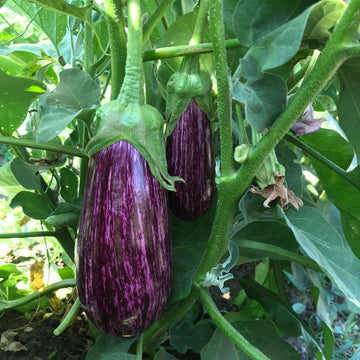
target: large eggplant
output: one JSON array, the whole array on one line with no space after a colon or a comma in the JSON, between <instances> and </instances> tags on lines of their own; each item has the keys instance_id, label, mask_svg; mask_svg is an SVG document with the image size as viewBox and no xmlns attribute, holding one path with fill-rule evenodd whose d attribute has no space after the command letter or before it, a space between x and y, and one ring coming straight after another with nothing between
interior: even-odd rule
<instances>
[{"instance_id":1,"label":"large eggplant","mask_svg":"<svg viewBox=\"0 0 360 360\"><path fill-rule=\"evenodd\" d=\"M209 208L213 199L214 191L215 162L213 152L213 143L210 122L207 116L198 106L193 98L187 108L177 123L172 133L167 139L167 152L168 170L170 175L178 176L184 179L185 183L178 181L175 184L176 192L169 192L169 204L170 208L175 215L186 220L191 220L199 217L205 213Z\"/></svg>"},{"instance_id":2,"label":"large eggplant","mask_svg":"<svg viewBox=\"0 0 360 360\"><path fill-rule=\"evenodd\" d=\"M172 252L169 228L167 193L153 176L146 161L134 147L127 142L120 141L95 154L90 161L85 188L76 249L76 273L79 297L88 317L96 327L109 334L122 337L133 336L143 332L158 319L163 310L171 290L172 276Z\"/></svg>"}]
</instances>

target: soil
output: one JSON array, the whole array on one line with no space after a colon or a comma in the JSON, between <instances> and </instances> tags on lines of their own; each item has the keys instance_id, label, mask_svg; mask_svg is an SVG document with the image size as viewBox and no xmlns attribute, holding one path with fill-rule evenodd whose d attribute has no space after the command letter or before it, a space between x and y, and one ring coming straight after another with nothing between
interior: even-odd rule
<instances>
[{"instance_id":1,"label":"soil","mask_svg":"<svg viewBox=\"0 0 360 360\"><path fill-rule=\"evenodd\" d=\"M89 348L93 345L93 341L88 335L88 330L89 326L87 320L82 316L78 316L73 324L64 331L61 335L57 336L53 335L53 331L60 323L61 317L54 314L39 312L34 315L30 320L25 317L23 313L12 311L7 311L0 319L1 347L14 351L8 351L0 350L0 360L43 360L47 359L62 360L82 360L86 358L86 354Z\"/></svg>"}]
</instances>

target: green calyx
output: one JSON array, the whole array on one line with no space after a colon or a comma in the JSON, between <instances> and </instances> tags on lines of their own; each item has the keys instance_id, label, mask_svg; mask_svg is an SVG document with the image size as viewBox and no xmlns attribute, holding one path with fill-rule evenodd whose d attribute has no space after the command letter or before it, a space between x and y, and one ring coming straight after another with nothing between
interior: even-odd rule
<instances>
[{"instance_id":1,"label":"green calyx","mask_svg":"<svg viewBox=\"0 0 360 360\"><path fill-rule=\"evenodd\" d=\"M174 129L180 117L186 110L191 100L194 98L200 109L209 115L211 111L210 105L211 103L211 78L205 73L200 71L199 56L191 56L184 59L181 65L180 70L174 73L170 78L167 85L167 93L166 118L169 120L167 125L166 136L170 135Z\"/></svg>"},{"instance_id":2,"label":"green calyx","mask_svg":"<svg viewBox=\"0 0 360 360\"><path fill-rule=\"evenodd\" d=\"M90 140L85 150L90 157L97 152L119 141L123 140L128 142L134 146L147 161L152 172L155 177L163 187L171 191L175 191L174 182L182 179L178 177L173 177L168 174L166 157L165 140L163 132L164 122L162 115L157 109L149 105L136 102L128 102L127 104L119 99L111 101L105 104L98 110L97 119L99 125L97 134Z\"/></svg>"},{"instance_id":3,"label":"green calyx","mask_svg":"<svg viewBox=\"0 0 360 360\"><path fill-rule=\"evenodd\" d=\"M255 180L258 186L263 189L269 185L272 185L276 183L274 176L279 173L285 176L285 170L284 166L279 163L274 150L272 150L267 158L266 158L258 171L255 176Z\"/></svg>"},{"instance_id":4,"label":"green calyx","mask_svg":"<svg viewBox=\"0 0 360 360\"><path fill-rule=\"evenodd\" d=\"M234 155L234 157L235 161L241 164L245 162L253 146L248 144L241 144L235 148Z\"/></svg>"}]
</instances>

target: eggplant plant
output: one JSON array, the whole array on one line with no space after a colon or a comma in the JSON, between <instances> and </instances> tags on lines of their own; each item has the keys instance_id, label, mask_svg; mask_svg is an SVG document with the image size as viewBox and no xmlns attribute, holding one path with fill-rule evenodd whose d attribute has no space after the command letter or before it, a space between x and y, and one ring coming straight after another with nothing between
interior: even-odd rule
<instances>
[{"instance_id":1,"label":"eggplant plant","mask_svg":"<svg viewBox=\"0 0 360 360\"><path fill-rule=\"evenodd\" d=\"M74 288L70 300L71 308L53 335L58 336L74 323L77 313L86 318L94 344L86 354L86 360L125 359L220 359L291 360L302 359L301 349L307 348L307 358L334 360L359 358L360 349L350 330L339 336L339 319L345 314L357 320L360 303L360 177L359 46L360 0L295 0L229 0L172 1L130 0L76 1L10 0L0 3L0 142L13 154L0 169L0 190L12 208L21 207L26 217L41 221L42 231L0 233L0 238L53 236L61 248L61 259L71 275L29 295L11 298L8 288L25 278L16 270L13 275L0 266L0 311L19 309L63 287ZM307 297L303 304L291 294L295 292Z\"/></svg>"}]
</instances>

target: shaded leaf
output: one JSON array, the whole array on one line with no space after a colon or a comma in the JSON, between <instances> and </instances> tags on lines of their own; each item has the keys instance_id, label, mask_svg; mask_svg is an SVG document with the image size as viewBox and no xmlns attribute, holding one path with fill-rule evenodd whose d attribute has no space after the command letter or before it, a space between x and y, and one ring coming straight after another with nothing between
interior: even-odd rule
<instances>
[{"instance_id":1,"label":"shaded leaf","mask_svg":"<svg viewBox=\"0 0 360 360\"><path fill-rule=\"evenodd\" d=\"M170 214L173 248L174 276L172 291L170 297L169 302L175 302L187 297L191 291L192 281L196 271L207 245L208 238L210 234L211 229L216 207L216 201L214 200L211 208L201 218L191 221L185 221L175 217L172 213Z\"/></svg>"},{"instance_id":2,"label":"shaded leaf","mask_svg":"<svg viewBox=\"0 0 360 360\"><path fill-rule=\"evenodd\" d=\"M176 357L169 353L163 348L161 348L155 355L153 359L154 360L176 360Z\"/></svg>"},{"instance_id":3,"label":"shaded leaf","mask_svg":"<svg viewBox=\"0 0 360 360\"><path fill-rule=\"evenodd\" d=\"M284 218L294 234L297 240L303 249L310 258L317 262L324 272L337 286L349 300L360 308L360 281L359 277L360 271L360 261L344 243L340 235L334 228L321 214L316 208L308 207L302 207L297 211L289 210L284 216Z\"/></svg>"},{"instance_id":4,"label":"shaded leaf","mask_svg":"<svg viewBox=\"0 0 360 360\"><path fill-rule=\"evenodd\" d=\"M233 97L237 100L245 104L245 115L246 119L255 130L260 133L266 128L269 128L276 119L284 110L286 106L286 98L287 90L286 85L282 78L277 75L267 74L264 77L256 81L249 81L244 84L239 81L236 82L233 87Z\"/></svg>"},{"instance_id":5,"label":"shaded leaf","mask_svg":"<svg viewBox=\"0 0 360 360\"><path fill-rule=\"evenodd\" d=\"M242 45L249 47L249 51L241 61L242 75L249 80L255 80L259 79L264 71L283 65L295 55L299 48L301 43L302 37L311 8L309 8L302 12L304 6L301 1L288 2L276 0L267 1L261 0L244 0L239 2L235 10L233 18L235 32L237 37Z\"/></svg>"},{"instance_id":6,"label":"shaded leaf","mask_svg":"<svg viewBox=\"0 0 360 360\"><path fill-rule=\"evenodd\" d=\"M52 212L50 216L46 218L46 222L52 226L56 228L60 228L66 226L77 226L79 221L80 213L80 208L72 204L66 203L59 203L56 209Z\"/></svg>"},{"instance_id":7,"label":"shaded leaf","mask_svg":"<svg viewBox=\"0 0 360 360\"><path fill-rule=\"evenodd\" d=\"M337 101L337 106L339 118L339 124L344 131L357 156L358 165L360 161L360 94L359 90L360 74L360 57L354 57L349 59L343 63L338 72L340 80L340 89Z\"/></svg>"},{"instance_id":8,"label":"shaded leaf","mask_svg":"<svg viewBox=\"0 0 360 360\"><path fill-rule=\"evenodd\" d=\"M19 183L16 179L11 170L10 164L12 163L8 162L1 166L0 169L0 192L1 194L10 198L14 197L19 192L24 190L24 189Z\"/></svg>"},{"instance_id":9,"label":"shaded leaf","mask_svg":"<svg viewBox=\"0 0 360 360\"><path fill-rule=\"evenodd\" d=\"M188 349L192 349L195 353L199 353L202 349L208 342L213 334L213 330L210 326L211 321L206 320L198 322L195 326L189 322L184 322L178 326L173 326L170 330L169 337L170 335L170 344L175 348L177 352L181 354L185 354Z\"/></svg>"},{"instance_id":10,"label":"shaded leaf","mask_svg":"<svg viewBox=\"0 0 360 360\"><path fill-rule=\"evenodd\" d=\"M85 109L89 109L99 104L101 90L99 85L92 79L90 75L83 71L75 69L65 69L60 74L60 82L56 88L46 96L46 104L54 106L60 106L69 109L74 109L78 110Z\"/></svg>"},{"instance_id":11,"label":"shaded leaf","mask_svg":"<svg viewBox=\"0 0 360 360\"><path fill-rule=\"evenodd\" d=\"M42 94L44 93L45 87L42 83L31 79L11 76L7 75L2 71L0 69L0 133L3 135L9 136L22 124L26 117L28 109L31 103Z\"/></svg>"},{"instance_id":12,"label":"shaded leaf","mask_svg":"<svg viewBox=\"0 0 360 360\"><path fill-rule=\"evenodd\" d=\"M61 179L60 178L61 194L62 198L67 202L70 203L77 197L78 193L78 179L76 175L70 170L64 167L65 168L60 169L60 173Z\"/></svg>"},{"instance_id":13,"label":"shaded leaf","mask_svg":"<svg viewBox=\"0 0 360 360\"><path fill-rule=\"evenodd\" d=\"M51 214L52 210L45 196L37 194L31 192L23 191L19 193L11 200L10 207L14 208L20 205L23 209L24 214L32 218L41 220L47 218Z\"/></svg>"}]
</instances>

